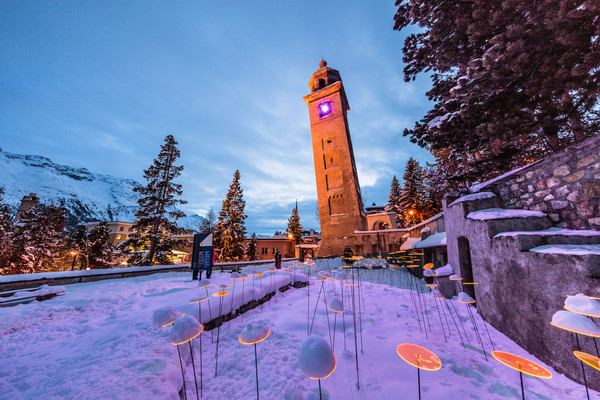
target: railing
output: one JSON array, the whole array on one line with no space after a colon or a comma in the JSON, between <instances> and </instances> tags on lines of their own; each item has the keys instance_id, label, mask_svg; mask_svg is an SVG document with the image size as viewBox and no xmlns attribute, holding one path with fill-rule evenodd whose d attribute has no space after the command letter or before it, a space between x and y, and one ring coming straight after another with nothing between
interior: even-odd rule
<instances>
[{"instance_id":1,"label":"railing","mask_svg":"<svg viewBox=\"0 0 600 400\"><path fill-rule=\"evenodd\" d=\"M96 281L100 280L125 278L165 272L191 272L190 268L190 264L180 264L176 265L169 265L99 269L70 271L46 272L28 274L10 275L0 276L0 291L16 290L35 287L45 284L52 286ZM267 264L274 263L274 260L259 260L257 261L231 262L214 264L213 271L221 269L231 271ZM292 261L297 259L289 258L281 261Z\"/></svg>"}]
</instances>

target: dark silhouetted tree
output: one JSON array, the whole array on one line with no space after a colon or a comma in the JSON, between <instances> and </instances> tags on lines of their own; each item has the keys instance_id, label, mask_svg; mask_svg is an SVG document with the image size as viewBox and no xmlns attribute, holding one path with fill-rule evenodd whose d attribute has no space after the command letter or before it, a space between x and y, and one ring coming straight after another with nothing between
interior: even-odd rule
<instances>
[{"instance_id":1,"label":"dark silhouetted tree","mask_svg":"<svg viewBox=\"0 0 600 400\"><path fill-rule=\"evenodd\" d=\"M172 135L167 135L157 157L149 168L144 171L144 177L148 182L146 186L135 187L133 190L141 195L138 201L139 207L136 213L136 220L132 227L133 231L129 239L119 245L123 252L130 255L128 262L135 265L171 264L173 256L173 248L177 245L184 245L183 240L171 237L184 231L176 225L177 219L184 217L184 213L175 208L178 204L186 204L187 201L175 198L182 195L182 186L173 180L182 174L183 166L174 165L180 154L177 143Z\"/></svg>"},{"instance_id":2,"label":"dark silhouetted tree","mask_svg":"<svg viewBox=\"0 0 600 400\"><path fill-rule=\"evenodd\" d=\"M245 221L247 217L244 213L245 205L243 198L243 190L240 184L240 175L239 170L236 170L232 182L227 193L226 198L223 202L216 226L215 243L214 247L217 255L217 261L221 262L232 261L238 261L244 258L246 251L244 244L246 232Z\"/></svg>"},{"instance_id":3,"label":"dark silhouetted tree","mask_svg":"<svg viewBox=\"0 0 600 400\"><path fill-rule=\"evenodd\" d=\"M201 223L199 227L199 232L203 234L208 234L214 232L215 228L215 224L217 219L216 214L213 208L211 207L208 212L206 216Z\"/></svg>"},{"instance_id":4,"label":"dark silhouetted tree","mask_svg":"<svg viewBox=\"0 0 600 400\"><path fill-rule=\"evenodd\" d=\"M4 188L0 186L0 274L9 269L9 264L12 253L11 252L13 244L13 236L14 226L11 218L11 214L8 206L3 203Z\"/></svg>"},{"instance_id":5,"label":"dark silhouetted tree","mask_svg":"<svg viewBox=\"0 0 600 400\"><path fill-rule=\"evenodd\" d=\"M258 258L258 248L257 237L255 233L254 232L251 236L250 241L248 244L246 251L246 256L250 261L257 260Z\"/></svg>"},{"instance_id":6,"label":"dark silhouetted tree","mask_svg":"<svg viewBox=\"0 0 600 400\"><path fill-rule=\"evenodd\" d=\"M400 199L401 195L401 190L399 182L394 174L391 184L391 188L387 204L386 203L385 210L388 212L395 212L395 220L398 227L404 227L404 209L402 208Z\"/></svg>"}]
</instances>

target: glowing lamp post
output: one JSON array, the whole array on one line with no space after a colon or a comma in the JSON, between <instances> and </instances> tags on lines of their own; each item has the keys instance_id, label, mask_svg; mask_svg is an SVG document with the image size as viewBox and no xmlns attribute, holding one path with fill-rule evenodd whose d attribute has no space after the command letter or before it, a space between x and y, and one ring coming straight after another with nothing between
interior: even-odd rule
<instances>
[{"instance_id":1,"label":"glowing lamp post","mask_svg":"<svg viewBox=\"0 0 600 400\"><path fill-rule=\"evenodd\" d=\"M268 337L270 333L270 329L262 325L256 325L248 324L242 332L239 337L239 341L243 344L249 345L254 344L255 363L256 385L257 396L257 400L259 399L258 369L257 368L257 343L262 341Z\"/></svg>"},{"instance_id":2,"label":"glowing lamp post","mask_svg":"<svg viewBox=\"0 0 600 400\"><path fill-rule=\"evenodd\" d=\"M406 343L397 346L397 353L407 363L417 368L418 376L419 400L421 399L420 382L420 369L431 371L439 370L442 366L442 363L438 356L429 350L417 345Z\"/></svg>"},{"instance_id":3,"label":"glowing lamp post","mask_svg":"<svg viewBox=\"0 0 600 400\"><path fill-rule=\"evenodd\" d=\"M219 297L219 317L221 317L223 298L225 296L229 294L229 292L227 291L220 291L213 294L214 297ZM215 368L215 377L217 377L218 371L218 352L219 344L220 332L220 328L221 324L219 324L218 329L216 348L215 357L216 361ZM223 287L227 287L228 288L230 286L224 285L220 285L219 288Z\"/></svg>"},{"instance_id":4,"label":"glowing lamp post","mask_svg":"<svg viewBox=\"0 0 600 400\"><path fill-rule=\"evenodd\" d=\"M169 337L169 340L172 345L176 345L178 352L180 365L182 373L183 387L187 398L187 393L185 387L185 378L179 345L183 344L187 342L189 346L193 369L197 398L198 400L198 389L193 352L191 345L191 340L200 335L204 328L193 316L185 316L174 321L172 330ZM201 388L202 386L202 371L201 373Z\"/></svg>"},{"instance_id":5,"label":"glowing lamp post","mask_svg":"<svg viewBox=\"0 0 600 400\"><path fill-rule=\"evenodd\" d=\"M300 368L304 375L311 379L317 379L319 383L319 391L320 399L322 399L321 386L321 379L327 378L334 372L337 363L335 355L326 340L319 336L312 335L305 340L300 350L298 361Z\"/></svg>"},{"instance_id":6,"label":"glowing lamp post","mask_svg":"<svg viewBox=\"0 0 600 400\"><path fill-rule=\"evenodd\" d=\"M509 367L519 371L520 375L520 381L523 400L525 399L524 393L523 376L522 378L523 373L540 378L548 379L552 377L552 374L547 370L541 366L531 361L519 356L510 353L499 351L493 351L492 354L496 360Z\"/></svg>"}]
</instances>

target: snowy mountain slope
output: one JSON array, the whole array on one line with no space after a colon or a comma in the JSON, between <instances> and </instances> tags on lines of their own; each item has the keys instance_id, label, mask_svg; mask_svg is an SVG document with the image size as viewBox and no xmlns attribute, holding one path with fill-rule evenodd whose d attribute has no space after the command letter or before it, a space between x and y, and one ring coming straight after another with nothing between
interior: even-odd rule
<instances>
[{"instance_id":1,"label":"snowy mountain slope","mask_svg":"<svg viewBox=\"0 0 600 400\"><path fill-rule=\"evenodd\" d=\"M53 204L63 206L67 209L69 216L69 224L73 224L98 220L129 221L134 222L138 195L132 191L134 187L141 184L134 180L93 173L86 169L57 164L45 157L37 155L22 155L5 152L0 149L0 184L5 190L4 201L15 212L18 207L23 196L36 193L42 203ZM186 228L196 229L203 218L197 215L191 215L182 220L178 221L179 225Z\"/></svg>"}]
</instances>

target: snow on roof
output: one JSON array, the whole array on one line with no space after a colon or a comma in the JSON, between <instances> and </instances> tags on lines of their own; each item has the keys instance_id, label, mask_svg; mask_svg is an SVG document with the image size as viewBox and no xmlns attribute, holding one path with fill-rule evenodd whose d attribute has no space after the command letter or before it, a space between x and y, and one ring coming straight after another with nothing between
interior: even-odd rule
<instances>
[{"instance_id":1,"label":"snow on roof","mask_svg":"<svg viewBox=\"0 0 600 400\"><path fill-rule=\"evenodd\" d=\"M414 244L421 241L420 240L419 238L408 238L402 245L400 249L401 250L408 250L412 249Z\"/></svg>"},{"instance_id":2,"label":"snow on roof","mask_svg":"<svg viewBox=\"0 0 600 400\"><path fill-rule=\"evenodd\" d=\"M420 231L420 233L424 234L422 233L427 233L431 232L431 228L428 226L424 228Z\"/></svg>"},{"instance_id":3,"label":"snow on roof","mask_svg":"<svg viewBox=\"0 0 600 400\"><path fill-rule=\"evenodd\" d=\"M446 232L439 232L430 236L425 239L418 242L413 245L413 248L424 248L440 246L447 246Z\"/></svg>"},{"instance_id":4,"label":"snow on roof","mask_svg":"<svg viewBox=\"0 0 600 400\"><path fill-rule=\"evenodd\" d=\"M545 245L536 247L529 250L531 252L550 254L579 255L600 255L600 244L577 245L559 244L554 244L552 245Z\"/></svg>"},{"instance_id":5,"label":"snow on roof","mask_svg":"<svg viewBox=\"0 0 600 400\"><path fill-rule=\"evenodd\" d=\"M531 163L508 172L497 177L481 183L474 185L469 188L469 191L472 193L478 192L482 189L500 180L517 173L530 166L535 164L542 160L538 160L538 161Z\"/></svg>"},{"instance_id":6,"label":"snow on roof","mask_svg":"<svg viewBox=\"0 0 600 400\"><path fill-rule=\"evenodd\" d=\"M493 237L510 237L522 235L528 235L549 236L553 235L574 236L584 236L588 237L595 236L600 236L600 231L588 230L579 230L567 229L552 227L547 229L538 231L517 231L501 232Z\"/></svg>"},{"instance_id":7,"label":"snow on roof","mask_svg":"<svg viewBox=\"0 0 600 400\"><path fill-rule=\"evenodd\" d=\"M540 211L510 209L494 208L490 208L472 212L467 215L467 219L478 220L484 220L501 219L514 218L543 217L547 215Z\"/></svg>"},{"instance_id":8,"label":"snow on roof","mask_svg":"<svg viewBox=\"0 0 600 400\"><path fill-rule=\"evenodd\" d=\"M477 193L469 194L458 198L449 205L450 206L463 202L491 198L496 197L495 193L489 192L479 192Z\"/></svg>"}]
</instances>

